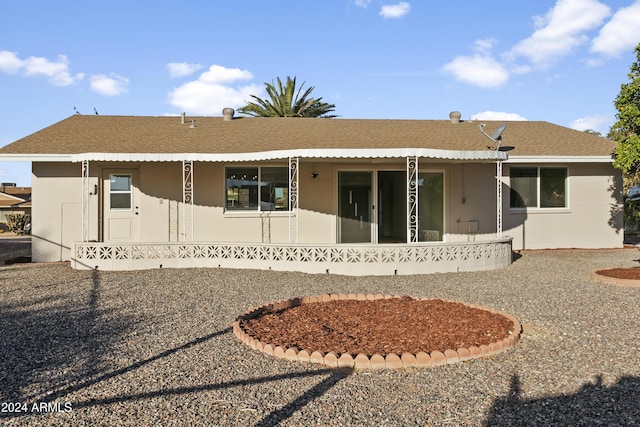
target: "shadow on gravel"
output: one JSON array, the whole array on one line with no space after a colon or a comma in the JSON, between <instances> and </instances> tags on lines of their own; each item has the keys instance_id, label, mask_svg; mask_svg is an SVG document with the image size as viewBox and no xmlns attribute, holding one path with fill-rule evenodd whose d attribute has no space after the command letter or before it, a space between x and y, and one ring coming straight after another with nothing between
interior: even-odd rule
<instances>
[{"instance_id":1,"label":"shadow on gravel","mask_svg":"<svg viewBox=\"0 0 640 427\"><path fill-rule=\"evenodd\" d=\"M100 286L99 272L95 271L90 278L81 279L87 284L76 285L87 289L86 297L79 298L75 296L67 298L63 296L42 297L11 304L0 304L0 329L2 333L2 344L0 348L0 402L26 402L45 399L51 392L100 374L108 368L102 361L103 355L107 353L112 343L126 332L132 319L119 315L114 317L108 316L109 311L99 308ZM118 318L117 323L113 322L109 318Z\"/></svg>"},{"instance_id":2,"label":"shadow on gravel","mask_svg":"<svg viewBox=\"0 0 640 427\"><path fill-rule=\"evenodd\" d=\"M167 388L156 391L118 396L108 398L83 401L74 401L73 405L74 409L115 404L119 403L141 401L156 397L172 396L246 386L299 378L305 378L326 375L330 375L325 379L305 392L299 397L283 407L268 414L265 418L258 422L255 426L272 426L277 425L314 400L320 397L339 382L349 376L354 370L349 368L333 369L328 368L314 371L307 371L225 382L205 384L187 387ZM123 373L138 368L138 364L131 367L116 371L88 384L83 384L70 390L65 390L65 394L78 389ZM145 364L164 356L159 355L153 358L140 363ZM230 332L231 328L215 333L220 334ZM58 394L58 398L63 396ZM48 396L47 401L51 400Z\"/></svg>"},{"instance_id":3,"label":"shadow on gravel","mask_svg":"<svg viewBox=\"0 0 640 427\"><path fill-rule=\"evenodd\" d=\"M304 393L296 399L278 410L272 412L255 425L255 427L264 427L277 425L314 400L324 394L342 380L348 377L353 371L353 369L344 368L342 369L335 369L329 370L330 376ZM327 373L327 370L312 372L312 374L320 374Z\"/></svg>"},{"instance_id":4,"label":"shadow on gravel","mask_svg":"<svg viewBox=\"0 0 640 427\"><path fill-rule=\"evenodd\" d=\"M125 374L184 350L231 332L231 327L211 333L120 369L108 371L100 363L100 354L107 349L109 343L124 331L111 328L108 334L95 333L106 325L97 326L99 290L99 273L94 270L92 278L94 285L90 291L87 308L62 306L43 311L35 310L25 312L9 306L1 307L0 324L19 330L21 324L26 326L13 337L9 337L0 353L0 401L49 403L58 401L73 393ZM125 402L133 402L158 397L179 395L259 384L298 378L329 376L283 407L272 411L255 426L272 426L280 423L329 390L352 373L353 369L326 369L307 371L217 383L164 389L155 391L73 402L73 409L110 405ZM42 384L39 394L21 395L22 388L34 383ZM5 417L13 418L31 416L26 412L0 413L0 418ZM69 326L80 323L86 327L65 332L65 326ZM60 380L55 380L46 373L61 372ZM30 306L49 301L40 299L26 304ZM77 375L69 375L68 370L76 370ZM33 351L35 345L41 350ZM78 364L83 368L77 370Z\"/></svg>"},{"instance_id":5,"label":"shadow on gravel","mask_svg":"<svg viewBox=\"0 0 640 427\"><path fill-rule=\"evenodd\" d=\"M640 424L640 408L638 404L640 393L640 377L624 377L610 387L603 385L602 378L598 377L595 384L585 384L576 394L547 397L538 399L522 399L521 395L519 376L513 375L509 395L495 401L485 426L505 426L509 425L528 426L607 425L628 426Z\"/></svg>"},{"instance_id":6,"label":"shadow on gravel","mask_svg":"<svg viewBox=\"0 0 640 427\"><path fill-rule=\"evenodd\" d=\"M256 424L256 426L273 426L277 425L311 402L325 393L342 380L349 376L354 370L349 368L333 369L328 368L314 371L307 371L225 382L173 388L166 388L162 390L81 401L73 401L74 409L109 405L126 402L132 402L154 398L187 394L260 384L284 380L329 375L328 377L305 392L298 398L281 408L270 413L266 417ZM98 376L58 390L47 393L46 397L42 398L41 402L54 402L72 393L143 367L148 364L227 333L231 332L233 328L229 327L201 337L182 345L162 352L152 357L114 371L104 373ZM13 417L25 416L29 414L17 413Z\"/></svg>"}]
</instances>

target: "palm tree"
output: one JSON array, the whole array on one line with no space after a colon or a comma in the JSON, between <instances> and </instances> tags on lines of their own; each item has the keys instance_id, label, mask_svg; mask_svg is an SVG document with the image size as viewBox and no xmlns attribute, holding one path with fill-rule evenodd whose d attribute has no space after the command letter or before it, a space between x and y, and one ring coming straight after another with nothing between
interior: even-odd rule
<instances>
[{"instance_id":1,"label":"palm tree","mask_svg":"<svg viewBox=\"0 0 640 427\"><path fill-rule=\"evenodd\" d=\"M309 88L300 96L304 83L296 90L296 76L292 79L288 76L285 86L278 77L277 80L277 87L273 84L265 83L266 89L269 99L262 99L254 95L250 95L256 102L248 102L246 106L238 109L239 113L255 117L314 117L331 118L337 116L329 114L335 110L335 105L322 102L322 98L311 98L310 95L314 87Z\"/></svg>"}]
</instances>

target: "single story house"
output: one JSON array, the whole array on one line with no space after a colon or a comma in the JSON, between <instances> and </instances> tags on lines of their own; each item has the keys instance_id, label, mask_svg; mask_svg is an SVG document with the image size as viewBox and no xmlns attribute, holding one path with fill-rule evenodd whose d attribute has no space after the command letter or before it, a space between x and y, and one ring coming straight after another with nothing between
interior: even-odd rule
<instances>
[{"instance_id":1,"label":"single story house","mask_svg":"<svg viewBox=\"0 0 640 427\"><path fill-rule=\"evenodd\" d=\"M16 214L31 215L31 187L19 187L14 183L0 183L0 232L4 232L8 231L7 220L7 214Z\"/></svg>"},{"instance_id":2,"label":"single story house","mask_svg":"<svg viewBox=\"0 0 640 427\"><path fill-rule=\"evenodd\" d=\"M124 270L175 267L211 267L250 268L361 275L407 274L503 268L512 262L512 250L551 248L614 248L623 246L622 175L612 167L613 141L542 121L460 121L460 112L451 113L448 120L387 120L284 118L234 118L233 109L225 109L223 117L157 117L74 115L0 149L0 160L32 161L33 202L32 255L33 262L70 261L74 267Z\"/></svg>"}]
</instances>

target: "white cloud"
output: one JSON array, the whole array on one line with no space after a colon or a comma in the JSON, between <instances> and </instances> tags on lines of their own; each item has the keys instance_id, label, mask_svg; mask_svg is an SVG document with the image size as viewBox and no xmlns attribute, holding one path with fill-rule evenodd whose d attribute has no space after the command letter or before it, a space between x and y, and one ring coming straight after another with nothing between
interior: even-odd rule
<instances>
[{"instance_id":1,"label":"white cloud","mask_svg":"<svg viewBox=\"0 0 640 427\"><path fill-rule=\"evenodd\" d=\"M631 51L637 45L640 38L640 1L637 1L629 7L619 9L608 23L603 26L599 34L593 41L591 51L597 53L607 56L618 56L627 50Z\"/></svg>"},{"instance_id":2,"label":"white cloud","mask_svg":"<svg viewBox=\"0 0 640 427\"><path fill-rule=\"evenodd\" d=\"M231 83L237 80L251 80L253 77L252 73L246 70L241 70L237 68L227 68L217 65L213 65L200 76L199 80L211 84Z\"/></svg>"},{"instance_id":3,"label":"white cloud","mask_svg":"<svg viewBox=\"0 0 640 427\"><path fill-rule=\"evenodd\" d=\"M180 63L171 63L167 64L167 68L169 72L170 77L175 78L182 77L190 75L199 70L204 66L197 64L191 64L184 62Z\"/></svg>"},{"instance_id":4,"label":"white cloud","mask_svg":"<svg viewBox=\"0 0 640 427\"><path fill-rule=\"evenodd\" d=\"M411 7L409 3L405 2L401 2L394 5L388 5L382 6L381 10L379 13L379 15L385 18L399 18L409 13Z\"/></svg>"},{"instance_id":5,"label":"white cloud","mask_svg":"<svg viewBox=\"0 0 640 427\"><path fill-rule=\"evenodd\" d=\"M355 5L356 5L360 7L365 8L370 4L372 0L356 0L354 1Z\"/></svg>"},{"instance_id":6,"label":"white cloud","mask_svg":"<svg viewBox=\"0 0 640 427\"><path fill-rule=\"evenodd\" d=\"M23 66L23 61L19 59L15 52L5 51L0 51L0 71L11 74L17 73Z\"/></svg>"},{"instance_id":7,"label":"white cloud","mask_svg":"<svg viewBox=\"0 0 640 427\"><path fill-rule=\"evenodd\" d=\"M493 47L496 43L496 40L493 38L486 38L484 39L477 39L474 43L474 47L477 52L485 54L488 54Z\"/></svg>"},{"instance_id":8,"label":"white cloud","mask_svg":"<svg viewBox=\"0 0 640 427\"><path fill-rule=\"evenodd\" d=\"M596 0L558 0L556 4L544 17L534 17L536 31L532 35L516 44L509 53L512 57L522 56L528 59L538 68L546 68L560 58L569 54L576 47L587 42L588 38L586 32L600 26L610 14L610 8Z\"/></svg>"},{"instance_id":9,"label":"white cloud","mask_svg":"<svg viewBox=\"0 0 640 427\"><path fill-rule=\"evenodd\" d=\"M505 66L492 57L490 51L496 43L496 40L492 38L478 39L474 42L474 48L476 54L468 56L458 56L448 63L443 66L443 71L451 75L456 79L465 83L484 88L494 88L499 87L506 83L509 79L509 72Z\"/></svg>"},{"instance_id":10,"label":"white cloud","mask_svg":"<svg viewBox=\"0 0 640 427\"><path fill-rule=\"evenodd\" d=\"M0 51L0 71L12 74L16 74L21 72L26 76L43 76L47 78L50 83L56 86L69 86L84 78L84 73L79 73L72 76L69 70L69 63L68 58L64 55L59 55L55 62L43 57L36 57L32 56L21 60L15 52L4 51Z\"/></svg>"},{"instance_id":11,"label":"white cloud","mask_svg":"<svg viewBox=\"0 0 640 427\"><path fill-rule=\"evenodd\" d=\"M593 130L602 133L603 135L607 134L610 126L615 122L615 118L613 116L601 115L592 115L572 121L569 125L570 128L575 129L581 131L589 130Z\"/></svg>"},{"instance_id":12,"label":"white cloud","mask_svg":"<svg viewBox=\"0 0 640 427\"><path fill-rule=\"evenodd\" d=\"M90 86L93 91L101 95L108 96L117 96L126 93L129 79L118 75L114 73L107 75L92 75L90 78Z\"/></svg>"},{"instance_id":13,"label":"white cloud","mask_svg":"<svg viewBox=\"0 0 640 427\"><path fill-rule=\"evenodd\" d=\"M484 88L493 88L501 86L507 82L509 78L509 73L505 67L490 56L479 54L471 56L459 56L443 66L444 71L454 76L458 80L476 86Z\"/></svg>"},{"instance_id":14,"label":"white cloud","mask_svg":"<svg viewBox=\"0 0 640 427\"><path fill-rule=\"evenodd\" d=\"M511 121L527 121L526 118L516 113L499 112L491 111L483 111L475 114L471 116L471 120L479 120L496 121L500 120Z\"/></svg>"},{"instance_id":15,"label":"white cloud","mask_svg":"<svg viewBox=\"0 0 640 427\"><path fill-rule=\"evenodd\" d=\"M262 87L254 84L244 85L238 85L238 81L250 80L254 77L249 71L236 68L227 68L217 65L211 65L207 71L203 72L197 80L187 82L168 93L168 103L190 114L213 115L220 116L223 108L228 107L236 108L244 106L252 94L258 96L262 95Z\"/></svg>"}]
</instances>

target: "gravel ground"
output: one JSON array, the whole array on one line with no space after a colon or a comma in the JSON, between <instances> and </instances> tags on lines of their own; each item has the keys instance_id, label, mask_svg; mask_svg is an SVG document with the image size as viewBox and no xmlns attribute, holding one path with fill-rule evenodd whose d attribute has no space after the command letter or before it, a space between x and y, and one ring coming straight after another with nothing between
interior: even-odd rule
<instances>
[{"instance_id":1,"label":"gravel ground","mask_svg":"<svg viewBox=\"0 0 640 427\"><path fill-rule=\"evenodd\" d=\"M0 425L101 425L314 426L502 425L507 426L640 425L640 289L597 283L588 278L593 269L638 265L640 254L636 249L592 251L538 251L522 253L510 267L498 271L387 277L353 277L245 270L198 269L127 272L73 271L68 264L17 264L0 268ZM331 370L323 366L297 363L273 358L242 345L229 329L236 316L249 307L281 299L326 292L368 292L446 298L477 304L514 314L523 324L523 335L516 347L493 357L427 369L372 371Z\"/></svg>"}]
</instances>

